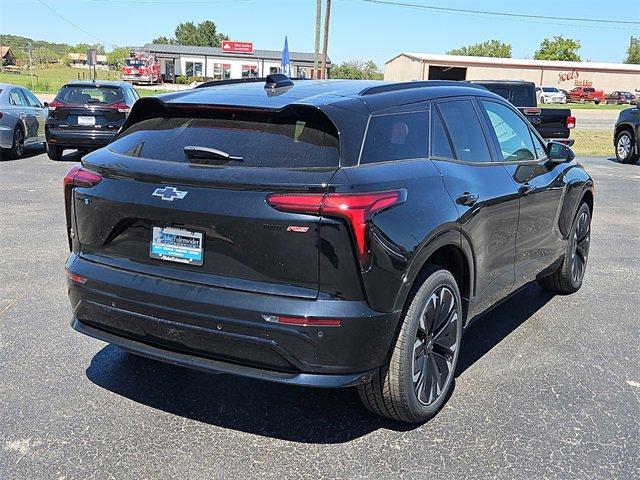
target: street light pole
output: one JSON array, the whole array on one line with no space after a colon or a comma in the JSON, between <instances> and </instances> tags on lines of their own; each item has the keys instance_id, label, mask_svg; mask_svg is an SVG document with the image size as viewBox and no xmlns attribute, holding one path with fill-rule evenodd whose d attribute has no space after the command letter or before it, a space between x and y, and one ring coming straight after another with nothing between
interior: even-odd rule
<instances>
[{"instance_id":1,"label":"street light pole","mask_svg":"<svg viewBox=\"0 0 640 480\"><path fill-rule=\"evenodd\" d=\"M325 20L324 29L324 42L323 46L322 67L322 77L327 79L327 57L329 34L330 15L331 5L331 0L327 0Z\"/></svg>"},{"instance_id":2,"label":"street light pole","mask_svg":"<svg viewBox=\"0 0 640 480\"><path fill-rule=\"evenodd\" d=\"M319 78L319 60L320 46L321 26L322 0L317 0L316 9L316 23L315 40L314 63L314 78Z\"/></svg>"}]
</instances>

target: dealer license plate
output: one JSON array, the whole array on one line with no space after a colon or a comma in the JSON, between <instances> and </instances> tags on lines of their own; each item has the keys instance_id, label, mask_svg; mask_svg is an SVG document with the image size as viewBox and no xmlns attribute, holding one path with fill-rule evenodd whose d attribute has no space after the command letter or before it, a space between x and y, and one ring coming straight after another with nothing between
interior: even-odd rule
<instances>
[{"instance_id":1,"label":"dealer license plate","mask_svg":"<svg viewBox=\"0 0 640 480\"><path fill-rule=\"evenodd\" d=\"M193 232L188 230L170 227L153 227L153 232L150 249L150 257L166 261L195 265L199 266L203 264L203 233L199 232Z\"/></svg>"},{"instance_id":2,"label":"dealer license plate","mask_svg":"<svg viewBox=\"0 0 640 480\"><path fill-rule=\"evenodd\" d=\"M94 126L95 124L95 117L93 116L78 116L78 125L81 126Z\"/></svg>"}]
</instances>

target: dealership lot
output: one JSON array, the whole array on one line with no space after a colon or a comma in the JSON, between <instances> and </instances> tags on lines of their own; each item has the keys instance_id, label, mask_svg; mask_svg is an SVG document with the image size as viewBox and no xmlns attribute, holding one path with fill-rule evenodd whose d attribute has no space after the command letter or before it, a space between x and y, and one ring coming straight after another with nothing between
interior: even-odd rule
<instances>
[{"instance_id":1,"label":"dealership lot","mask_svg":"<svg viewBox=\"0 0 640 480\"><path fill-rule=\"evenodd\" d=\"M61 178L78 157L72 154L57 164L36 151L32 157L0 164L0 279L0 478L80 479L311 477L316 478L456 478L638 478L640 474L640 357L638 316L640 224L640 165L622 165L605 158L582 159L597 187L590 263L582 290L570 297L549 296L532 284L477 322L465 336L456 387L448 404L435 419L419 427L401 425L370 415L361 406L354 391L304 389L221 375L210 375L139 358L71 331L63 268L67 252L63 218Z\"/></svg>"}]
</instances>

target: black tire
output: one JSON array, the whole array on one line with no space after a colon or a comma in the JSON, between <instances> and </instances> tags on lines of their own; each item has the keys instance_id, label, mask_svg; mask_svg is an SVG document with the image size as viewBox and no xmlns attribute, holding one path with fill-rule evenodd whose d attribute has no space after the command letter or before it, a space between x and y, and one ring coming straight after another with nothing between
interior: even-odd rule
<instances>
[{"instance_id":1,"label":"black tire","mask_svg":"<svg viewBox=\"0 0 640 480\"><path fill-rule=\"evenodd\" d=\"M52 160L57 161L61 159L63 153L63 149L60 146L47 143L46 148L48 157Z\"/></svg>"},{"instance_id":2,"label":"black tire","mask_svg":"<svg viewBox=\"0 0 640 480\"><path fill-rule=\"evenodd\" d=\"M638 162L638 155L634 137L632 132L628 130L623 130L618 133L615 142L615 151L617 160L621 163L628 164L632 164Z\"/></svg>"},{"instance_id":3,"label":"black tire","mask_svg":"<svg viewBox=\"0 0 640 480\"><path fill-rule=\"evenodd\" d=\"M413 423L423 422L433 417L443 406L452 390L459 353L463 322L461 300L457 284L451 273L439 267L433 266L427 268L422 276L425 280L416 291L403 315L401 327L388 364L378 370L371 381L358 387L359 395L364 405L372 412L399 421Z\"/></svg>"},{"instance_id":4,"label":"black tire","mask_svg":"<svg viewBox=\"0 0 640 480\"><path fill-rule=\"evenodd\" d=\"M599 99L595 99L594 102L595 105L599 105L600 104L600 100Z\"/></svg>"},{"instance_id":5,"label":"black tire","mask_svg":"<svg viewBox=\"0 0 640 480\"><path fill-rule=\"evenodd\" d=\"M554 293L563 294L569 294L574 293L581 288L587 264L589 251L591 232L591 212L588 205L583 202L580 206L577 212L572 225L563 261L556 271L549 275L538 279L538 283L543 289Z\"/></svg>"},{"instance_id":6,"label":"black tire","mask_svg":"<svg viewBox=\"0 0 640 480\"><path fill-rule=\"evenodd\" d=\"M11 148L7 149L2 149L2 153L1 157L9 159L18 159L23 155L24 151L24 139L25 141L24 132L22 126L18 124L14 130L12 144Z\"/></svg>"}]
</instances>

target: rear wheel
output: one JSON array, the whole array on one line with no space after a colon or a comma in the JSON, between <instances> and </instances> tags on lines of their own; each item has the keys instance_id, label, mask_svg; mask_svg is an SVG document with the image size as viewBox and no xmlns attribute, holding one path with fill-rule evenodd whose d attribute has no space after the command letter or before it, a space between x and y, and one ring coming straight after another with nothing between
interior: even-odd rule
<instances>
[{"instance_id":1,"label":"rear wheel","mask_svg":"<svg viewBox=\"0 0 640 480\"><path fill-rule=\"evenodd\" d=\"M566 252L562 263L554 273L538 280L539 285L544 289L555 293L566 294L574 293L581 287L585 272L588 258L590 243L590 235L591 211L586 203L582 203L575 217L567 244Z\"/></svg>"},{"instance_id":2,"label":"rear wheel","mask_svg":"<svg viewBox=\"0 0 640 480\"><path fill-rule=\"evenodd\" d=\"M63 150L60 146L47 143L47 153L48 157L52 160L60 160L62 156Z\"/></svg>"},{"instance_id":3,"label":"rear wheel","mask_svg":"<svg viewBox=\"0 0 640 480\"><path fill-rule=\"evenodd\" d=\"M2 149L2 156L11 159L15 159L19 158L23 155L24 151L24 142L25 140L24 131L20 125L17 125L14 130L12 142L12 146L8 149Z\"/></svg>"},{"instance_id":4,"label":"rear wheel","mask_svg":"<svg viewBox=\"0 0 640 480\"><path fill-rule=\"evenodd\" d=\"M426 421L435 415L444 404L453 386L462 333L462 312L460 296L456 282L451 273L438 267L430 267L425 275L426 279L413 298L402 320L401 328L389 362L376 373L371 381L358 387L360 398L367 408L377 414L401 421L414 423Z\"/></svg>"},{"instance_id":5,"label":"rear wheel","mask_svg":"<svg viewBox=\"0 0 640 480\"><path fill-rule=\"evenodd\" d=\"M634 141L633 134L627 130L623 130L617 135L615 144L616 150L616 157L619 162L629 164L636 163L638 160L638 154L634 146Z\"/></svg>"}]
</instances>

